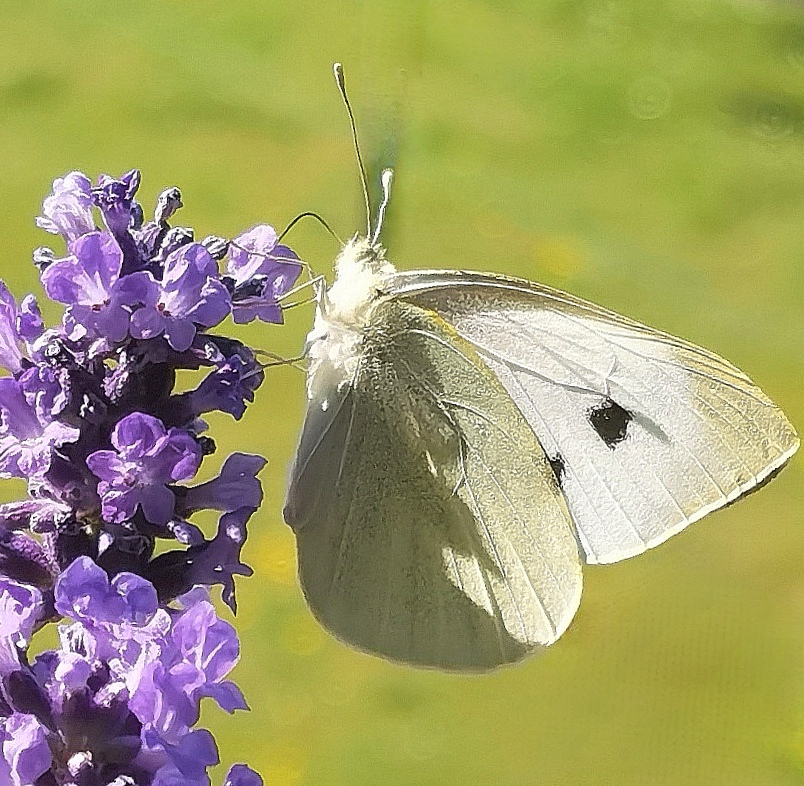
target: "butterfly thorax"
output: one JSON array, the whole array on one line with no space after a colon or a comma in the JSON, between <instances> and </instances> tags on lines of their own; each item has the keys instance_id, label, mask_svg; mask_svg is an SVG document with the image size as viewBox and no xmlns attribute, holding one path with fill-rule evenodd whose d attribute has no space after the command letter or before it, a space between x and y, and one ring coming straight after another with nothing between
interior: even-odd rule
<instances>
[{"instance_id":1,"label":"butterfly thorax","mask_svg":"<svg viewBox=\"0 0 804 786\"><path fill-rule=\"evenodd\" d=\"M307 338L307 352L309 360L308 381L308 398L325 400L327 390L347 384L353 379L360 358L360 348L373 305L383 290L388 278L396 272L394 266L386 260L384 247L365 238L356 237L348 241L335 261L336 279L319 301L313 328Z\"/></svg>"}]
</instances>

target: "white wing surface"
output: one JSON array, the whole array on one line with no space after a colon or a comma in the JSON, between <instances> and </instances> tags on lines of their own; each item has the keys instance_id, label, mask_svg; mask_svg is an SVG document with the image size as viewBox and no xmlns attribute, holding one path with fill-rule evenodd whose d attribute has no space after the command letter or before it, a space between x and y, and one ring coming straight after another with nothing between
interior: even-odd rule
<instances>
[{"instance_id":1,"label":"white wing surface","mask_svg":"<svg viewBox=\"0 0 804 786\"><path fill-rule=\"evenodd\" d=\"M437 313L465 338L495 374L538 437L553 466L574 522L588 563L609 563L633 556L660 543L709 512L750 491L780 468L798 448L798 437L786 417L745 374L716 354L551 288L518 279L455 271L417 271L395 275L389 293Z\"/></svg>"},{"instance_id":2,"label":"white wing surface","mask_svg":"<svg viewBox=\"0 0 804 786\"><path fill-rule=\"evenodd\" d=\"M504 388L466 341L434 313L393 298L380 298L372 308L354 377L348 385L317 386L318 397L311 400L290 482L285 517L297 536L300 579L308 602L318 619L339 637L363 649L413 664L452 669L485 669L516 660L558 639L577 610L581 591L581 557L564 499L541 445Z\"/></svg>"}]
</instances>

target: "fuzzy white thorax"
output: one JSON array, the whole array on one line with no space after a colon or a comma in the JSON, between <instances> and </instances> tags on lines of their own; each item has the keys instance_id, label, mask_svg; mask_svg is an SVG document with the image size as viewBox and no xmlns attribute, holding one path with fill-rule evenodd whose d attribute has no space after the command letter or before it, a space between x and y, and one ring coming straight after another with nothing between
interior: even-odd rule
<instances>
[{"instance_id":1,"label":"fuzzy white thorax","mask_svg":"<svg viewBox=\"0 0 804 786\"><path fill-rule=\"evenodd\" d=\"M359 360L361 343L372 303L382 291L388 278L396 272L394 266L386 260L384 247L365 238L356 237L347 242L335 262L336 278L318 304L313 328L307 336L307 354L309 359L308 382L308 398L319 400L325 408L327 391L335 387L340 388L354 377Z\"/></svg>"}]
</instances>

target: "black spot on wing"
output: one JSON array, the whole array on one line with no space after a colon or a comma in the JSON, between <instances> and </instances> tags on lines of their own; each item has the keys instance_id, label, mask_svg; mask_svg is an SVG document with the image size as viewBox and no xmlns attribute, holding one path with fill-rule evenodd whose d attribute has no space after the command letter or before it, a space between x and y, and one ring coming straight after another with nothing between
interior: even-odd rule
<instances>
[{"instance_id":1,"label":"black spot on wing","mask_svg":"<svg viewBox=\"0 0 804 786\"><path fill-rule=\"evenodd\" d=\"M587 418L597 434L609 448L613 449L626 438L628 425L633 419L633 415L610 398L606 398L601 404L591 409L587 414Z\"/></svg>"},{"instance_id":2,"label":"black spot on wing","mask_svg":"<svg viewBox=\"0 0 804 786\"><path fill-rule=\"evenodd\" d=\"M547 457L557 482L560 487L565 473L565 462L560 454L556 454L556 457Z\"/></svg>"}]
</instances>

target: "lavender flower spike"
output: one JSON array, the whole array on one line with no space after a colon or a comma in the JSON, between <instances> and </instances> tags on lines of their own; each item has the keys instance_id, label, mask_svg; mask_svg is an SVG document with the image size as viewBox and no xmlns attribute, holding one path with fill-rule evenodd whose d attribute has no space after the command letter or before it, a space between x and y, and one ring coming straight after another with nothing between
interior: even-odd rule
<instances>
[{"instance_id":1,"label":"lavender flower spike","mask_svg":"<svg viewBox=\"0 0 804 786\"><path fill-rule=\"evenodd\" d=\"M87 466L101 481L97 488L102 500L102 516L109 522L120 523L132 518L139 505L146 519L154 524L166 524L173 514L176 499L167 484L192 478L201 463L201 448L188 432L177 428L166 429L160 419L136 411L119 422L112 433L111 442L115 449L95 451L87 457Z\"/></svg>"},{"instance_id":2,"label":"lavender flower spike","mask_svg":"<svg viewBox=\"0 0 804 786\"><path fill-rule=\"evenodd\" d=\"M215 452L215 440L197 435L207 427L200 416L217 410L240 418L265 378L253 349L234 338L209 331L234 310L238 322L258 318L281 323L280 299L294 284L302 265L268 225L257 226L234 241L213 235L196 244L194 230L169 223L182 201L178 189L163 190L152 221L143 224L143 210L135 200L140 174L134 169L117 179L102 175L94 190L85 174L73 172L55 181L37 224L67 240L67 255L59 260L51 249L39 248L32 255L47 295L66 306L60 325L46 326L32 294L17 302L0 281L0 363L10 374L0 373L0 477L26 478L28 497L0 505L0 786L211 786L207 769L220 761L214 737L198 725L204 698L230 713L249 707L229 674L241 655L235 626L220 618L209 598L209 586L221 585L223 599L236 614L235 577L253 573L241 558L249 520L263 500L258 474L266 460L239 452L226 459L217 478L188 487L204 456ZM244 765L233 766L220 786L263 786L259 775ZM210 508L221 512L214 538L190 519ZM36 646L39 629L57 623L58 644L51 649ZM176 390L184 371L208 373L194 390ZM229 275L221 277L217 263L229 253ZM102 213L105 231L95 228L95 207ZM157 549L157 539L172 541L172 547Z\"/></svg>"}]
</instances>

